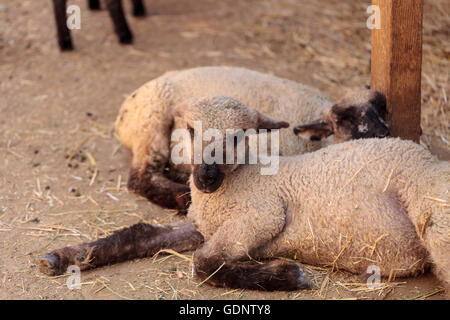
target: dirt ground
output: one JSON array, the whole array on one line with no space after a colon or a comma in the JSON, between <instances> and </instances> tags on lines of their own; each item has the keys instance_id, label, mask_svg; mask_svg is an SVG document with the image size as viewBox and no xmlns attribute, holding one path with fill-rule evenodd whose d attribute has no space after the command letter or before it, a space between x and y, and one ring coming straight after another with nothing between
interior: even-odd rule
<instances>
[{"instance_id":1,"label":"dirt ground","mask_svg":"<svg viewBox=\"0 0 450 320\"><path fill-rule=\"evenodd\" d=\"M371 1L301 0L146 0L149 17L137 19L130 15L130 1L125 1L128 19L135 36L134 46L118 45L107 11L93 12L87 10L85 1L69 1L82 7L82 26L73 35L76 52L60 53L57 48L51 1L17 0L0 2L0 299L348 299L445 299L440 283L430 272L418 278L384 280L381 288L371 291L357 283L361 281L356 275L312 267L317 286L315 290L270 293L221 289L199 284L191 275L190 253L181 256L169 255L127 262L82 273L82 290L69 290L66 285L67 276L52 278L39 273L34 261L37 256L59 247L95 239L140 221L159 223L182 219L127 191L126 185L129 154L113 136L113 124L119 108L126 95L147 81L169 70L208 65L226 65L241 66L277 75L320 88L334 100L350 89L361 87L369 83L370 31L366 28L366 9ZM422 143L443 159L450 160L450 110L449 106L450 24L450 0L425 1L422 96L423 102Z\"/></svg>"}]
</instances>

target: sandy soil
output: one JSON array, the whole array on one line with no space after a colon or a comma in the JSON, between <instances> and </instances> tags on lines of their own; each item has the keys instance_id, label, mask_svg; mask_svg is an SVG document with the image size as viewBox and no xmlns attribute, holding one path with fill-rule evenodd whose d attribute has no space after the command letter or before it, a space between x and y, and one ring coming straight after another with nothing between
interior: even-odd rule
<instances>
[{"instance_id":1,"label":"sandy soil","mask_svg":"<svg viewBox=\"0 0 450 320\"><path fill-rule=\"evenodd\" d=\"M189 253L181 257L171 255L132 261L82 273L82 290L69 290L65 285L67 276L51 278L38 273L34 259L39 255L56 248L104 236L119 228L141 221L159 223L181 219L127 191L126 184L129 155L113 136L113 124L120 105L126 95L147 81L169 70L206 65L235 65L271 73L318 87L335 100L347 90L369 84L370 31L365 27L367 1L299 0L221 0L149 0L145 2L151 15L145 19L128 18L135 35L134 46L119 46L106 11L92 12L87 10L85 1L72 1L82 7L82 29L73 33L76 52L62 54L58 51L50 1L0 1L0 299L314 299L335 298L368 299L445 298L438 280L429 273L415 279L396 279L373 291L347 284L361 281L357 276L319 268L314 269L318 289L305 291L270 293L212 288L207 285L198 286L190 271ZM442 158L449 159L450 121L448 98L450 53L448 0L426 1L425 12L423 83L423 143Z\"/></svg>"}]
</instances>

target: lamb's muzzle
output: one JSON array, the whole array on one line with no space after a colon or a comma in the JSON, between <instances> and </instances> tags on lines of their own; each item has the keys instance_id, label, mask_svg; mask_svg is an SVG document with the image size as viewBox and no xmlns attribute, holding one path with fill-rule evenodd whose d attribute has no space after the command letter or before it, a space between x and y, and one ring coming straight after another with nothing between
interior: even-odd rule
<instances>
[{"instance_id":1,"label":"lamb's muzzle","mask_svg":"<svg viewBox=\"0 0 450 320\"><path fill-rule=\"evenodd\" d=\"M194 166L192 173L193 179L196 187L206 193L210 193L216 191L221 185L225 175L220 169L220 167L216 164L210 164L212 165L204 164L200 164L202 165Z\"/></svg>"}]
</instances>

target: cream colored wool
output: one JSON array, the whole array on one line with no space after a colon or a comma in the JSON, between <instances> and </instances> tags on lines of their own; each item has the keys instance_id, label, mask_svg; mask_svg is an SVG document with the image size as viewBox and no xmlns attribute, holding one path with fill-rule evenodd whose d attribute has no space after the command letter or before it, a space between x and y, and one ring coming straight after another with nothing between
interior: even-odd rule
<instances>
[{"instance_id":1,"label":"cream colored wool","mask_svg":"<svg viewBox=\"0 0 450 320\"><path fill-rule=\"evenodd\" d=\"M382 276L409 276L423 272L431 260L435 264L438 276L450 284L450 233L449 182L450 166L448 162L440 162L419 144L394 138L349 141L328 147L312 153L290 157L281 157L278 175L264 176L260 174L261 165L242 165L226 177L219 189L209 194L200 192L191 179L190 185L192 200L188 216L205 238L205 244L198 254L204 257L218 255L233 260L282 256L296 259L307 264L327 266L359 274L364 273L370 264L380 267Z\"/></svg>"}]
</instances>

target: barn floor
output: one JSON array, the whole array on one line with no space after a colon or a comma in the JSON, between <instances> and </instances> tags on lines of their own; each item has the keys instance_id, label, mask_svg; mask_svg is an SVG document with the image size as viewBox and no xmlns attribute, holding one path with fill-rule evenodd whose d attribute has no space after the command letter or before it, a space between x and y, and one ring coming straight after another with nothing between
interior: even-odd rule
<instances>
[{"instance_id":1,"label":"barn floor","mask_svg":"<svg viewBox=\"0 0 450 320\"><path fill-rule=\"evenodd\" d=\"M337 99L349 89L361 87L369 82L370 32L365 26L368 1L298 0L188 0L147 0L146 4L151 16L144 19L128 18L135 35L135 45L118 46L107 12L89 12L84 1L70 1L82 7L82 29L74 32L75 52L61 54L57 49L51 1L5 1L0 4L0 227L0 299L326 299L444 299L441 285L433 275L427 274L415 279L395 279L372 291L356 283L361 279L347 273L317 268L312 269L318 289L308 291L268 293L214 288L200 284L190 275L190 253L182 256L168 255L128 262L82 273L82 290L69 290L65 284L68 276L53 278L38 273L34 258L56 248L104 236L119 228L141 221L160 223L180 219L171 212L162 210L126 190L129 155L113 136L113 124L120 105L126 95L147 81L169 70L206 65L235 65L271 73L320 88L333 99ZM449 95L450 37L449 0L425 1L424 30L422 143L443 159L449 159L450 121ZM129 1L125 1L127 12L130 13Z\"/></svg>"}]
</instances>

